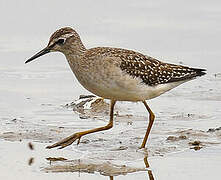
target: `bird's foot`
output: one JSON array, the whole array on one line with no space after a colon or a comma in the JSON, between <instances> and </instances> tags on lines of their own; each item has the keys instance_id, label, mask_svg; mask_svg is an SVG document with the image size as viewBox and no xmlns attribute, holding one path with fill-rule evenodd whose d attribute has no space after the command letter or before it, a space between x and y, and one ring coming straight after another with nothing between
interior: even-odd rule
<instances>
[{"instance_id":1,"label":"bird's foot","mask_svg":"<svg viewBox=\"0 0 221 180\"><path fill-rule=\"evenodd\" d=\"M52 145L45 147L48 149L54 148L56 147L60 147L57 149L61 149L70 145L75 141L78 139L77 146L80 142L80 139L82 135L80 133L76 133L72 135L67 137L64 139L60 141L59 141L56 143Z\"/></svg>"}]
</instances>

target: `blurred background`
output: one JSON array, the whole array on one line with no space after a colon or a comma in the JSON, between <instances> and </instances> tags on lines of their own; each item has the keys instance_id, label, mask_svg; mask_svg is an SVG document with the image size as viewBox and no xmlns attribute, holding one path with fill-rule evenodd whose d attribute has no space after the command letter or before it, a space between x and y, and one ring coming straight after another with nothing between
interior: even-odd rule
<instances>
[{"instance_id":1,"label":"blurred background","mask_svg":"<svg viewBox=\"0 0 221 180\"><path fill-rule=\"evenodd\" d=\"M1 0L0 12L1 22L0 53L11 51L18 52L22 51L25 52L30 51L23 58L25 59L46 45L51 34L57 29L66 26L72 27L78 31L84 43L88 48L96 46L113 46L134 49L161 59L173 62L182 61L189 65L203 67L215 72L219 70L218 65L220 57L220 48L221 16L220 1L216 0L211 1L207 0L203 1L198 0L192 1L170 0L160 0L156 1L152 0L147 1L121 0L106 1L98 0L92 1L88 0L78 1L45 1L41 0L37 1L27 1L29 0L13 1ZM51 56L46 59L53 59Z\"/></svg>"}]
</instances>

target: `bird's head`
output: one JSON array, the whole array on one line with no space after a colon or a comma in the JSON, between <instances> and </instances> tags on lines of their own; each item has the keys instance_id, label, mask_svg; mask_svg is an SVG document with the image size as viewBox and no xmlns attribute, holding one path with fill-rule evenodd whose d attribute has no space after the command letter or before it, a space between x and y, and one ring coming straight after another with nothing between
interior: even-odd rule
<instances>
[{"instance_id":1,"label":"bird's head","mask_svg":"<svg viewBox=\"0 0 221 180\"><path fill-rule=\"evenodd\" d=\"M73 54L84 51L85 49L85 48L81 41L80 37L76 31L69 27L64 27L66 28L62 28L53 33L50 38L47 47L46 47L30 58L26 61L24 62L27 63L41 56L50 52L61 52L66 55L69 54Z\"/></svg>"}]
</instances>

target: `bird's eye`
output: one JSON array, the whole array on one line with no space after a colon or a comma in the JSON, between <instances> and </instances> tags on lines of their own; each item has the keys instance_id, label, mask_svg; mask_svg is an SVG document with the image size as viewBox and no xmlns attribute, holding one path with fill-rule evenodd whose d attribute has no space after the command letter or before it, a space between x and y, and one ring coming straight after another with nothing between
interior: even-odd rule
<instances>
[{"instance_id":1,"label":"bird's eye","mask_svg":"<svg viewBox=\"0 0 221 180\"><path fill-rule=\"evenodd\" d=\"M65 40L64 39L60 39L55 43L60 45L64 44Z\"/></svg>"}]
</instances>

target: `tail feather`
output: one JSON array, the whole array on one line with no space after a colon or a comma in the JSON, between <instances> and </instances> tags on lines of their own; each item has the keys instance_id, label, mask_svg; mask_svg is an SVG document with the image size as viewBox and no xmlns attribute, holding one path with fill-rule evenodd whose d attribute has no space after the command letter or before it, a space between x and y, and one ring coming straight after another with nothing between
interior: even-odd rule
<instances>
[{"instance_id":1,"label":"tail feather","mask_svg":"<svg viewBox=\"0 0 221 180\"><path fill-rule=\"evenodd\" d=\"M171 65L170 67L172 67L173 71L173 73L172 77L170 77L169 81L166 82L171 82L182 81L194 79L199 76L202 76L206 74L206 69L191 68L186 66Z\"/></svg>"},{"instance_id":2,"label":"tail feather","mask_svg":"<svg viewBox=\"0 0 221 180\"><path fill-rule=\"evenodd\" d=\"M205 70L206 72L206 69L202 69L192 68L190 69L193 70L196 74L196 76L202 76L206 74Z\"/></svg>"}]
</instances>

